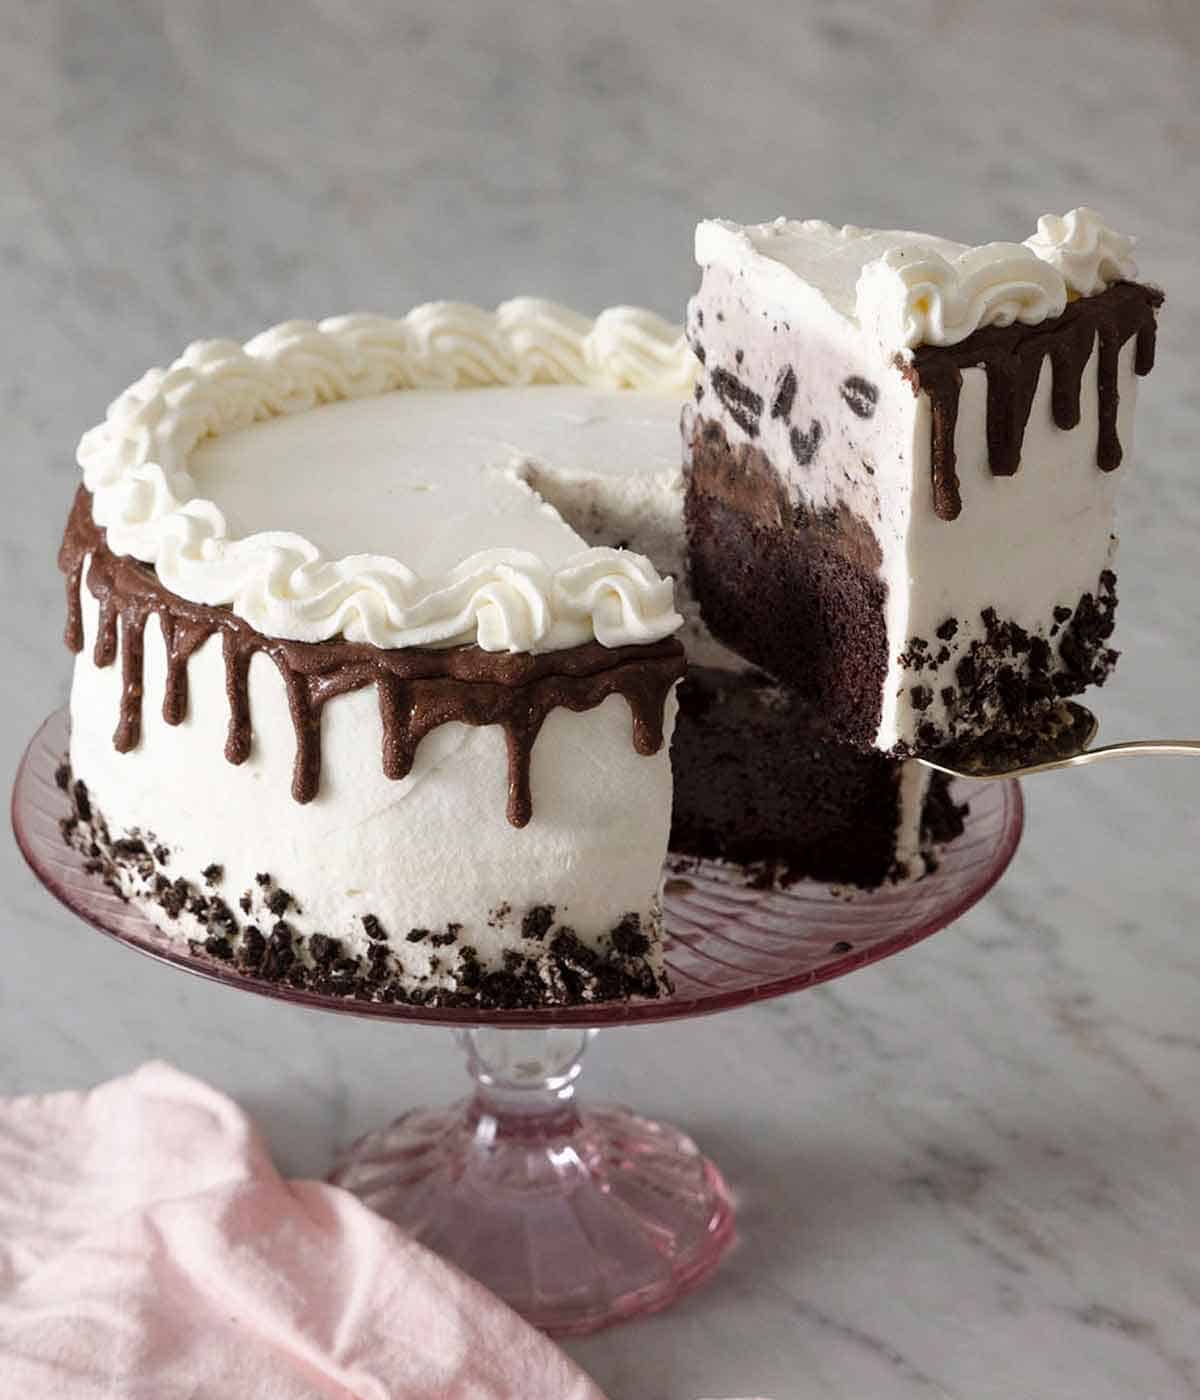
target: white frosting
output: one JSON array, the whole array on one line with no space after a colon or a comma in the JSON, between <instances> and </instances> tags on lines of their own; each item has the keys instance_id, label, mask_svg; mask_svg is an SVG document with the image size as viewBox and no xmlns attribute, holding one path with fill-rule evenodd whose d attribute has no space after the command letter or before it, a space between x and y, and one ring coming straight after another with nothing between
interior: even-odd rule
<instances>
[{"instance_id":1,"label":"white frosting","mask_svg":"<svg viewBox=\"0 0 1200 1400\"><path fill-rule=\"evenodd\" d=\"M326 430L327 455L317 463L299 449L325 406L415 390L479 390L484 386L583 385L638 414L644 401L657 396L676 409L695 375L692 357L680 332L647 311L618 306L591 321L548 302L525 298L504 303L495 313L456 303L430 303L397 320L362 315L282 324L241 346L229 341L196 342L167 370L152 370L111 405L105 422L83 436L78 454L97 520L115 551L152 563L166 586L192 601L227 606L268 635L315 642L336 635L389 648L476 642L486 650L535 651L570 647L593 637L608 646L659 640L679 627L670 585L645 558L623 550L588 548L563 525L547 522L543 503L517 480L526 454L518 440L504 463L482 450L477 466L508 469L460 478L458 505L476 492L472 506L449 520L439 501L409 492L400 547L365 553L359 534L339 536L340 554L313 537L324 513L370 530L379 491L393 473L415 486L439 484L438 461L426 463L426 483L402 439L391 441L392 463L376 458L372 495L359 494L367 483L347 446ZM258 512L235 525L228 500L206 493L193 471L218 477L236 461L244 472L265 471L278 513ZM586 425L560 421L560 448L569 458ZM305 411L300 431L269 441L263 430ZM432 530L442 542L423 568L418 545ZM474 414L481 399L456 405L464 418ZM307 528L278 528L289 514Z\"/></svg>"},{"instance_id":2,"label":"white frosting","mask_svg":"<svg viewBox=\"0 0 1200 1400\"><path fill-rule=\"evenodd\" d=\"M834 226L819 220L786 220L743 226L719 220L701 222L696 231L696 260L703 267L721 265L739 277L753 276L759 299L776 304L781 315L794 314L810 327L837 317L865 333L883 358L922 344L951 345L986 325L1035 324L1061 314L1071 296L1094 294L1115 281L1136 276L1131 239L1110 230L1092 209L1079 208L1062 217L1042 216L1035 235L1021 244L998 242L972 247L922 233Z\"/></svg>"},{"instance_id":3,"label":"white frosting","mask_svg":"<svg viewBox=\"0 0 1200 1400\"><path fill-rule=\"evenodd\" d=\"M929 790L932 771L914 759L899 762L897 805L895 860L897 868L903 872L901 879L908 881L916 880L926 873L932 863L929 844L923 835L924 804Z\"/></svg>"},{"instance_id":4,"label":"white frosting","mask_svg":"<svg viewBox=\"0 0 1200 1400\"><path fill-rule=\"evenodd\" d=\"M1053 373L1048 357L1043 363L1023 439L1020 469L1012 476L994 476L987 460L987 376L982 368L963 369L955 443L962 512L953 522L940 519L933 508L930 456L931 424L928 396L909 399L914 411L905 444L910 465L908 519L903 542L886 563L889 594L903 598L903 611L889 637L889 667L877 745L885 750L900 742L913 743L923 720L943 723L946 713L940 690L956 684L955 668L973 640L987 636L980 614L987 606L1047 640L1057 660L1064 636L1051 628L1055 606L1075 608L1084 592L1095 592L1101 572L1116 562L1115 512L1117 494L1134 458L1134 421L1139 383L1133 367L1136 345L1132 338L1118 354L1118 435L1126 453L1121 471L1103 473L1095 465L1095 444L1099 434L1098 351L1084 368L1079 425L1066 432L1055 425L1051 406ZM914 674L899 661L908 639L919 635L940 651L935 629L952 615L960 624L943 665ZM917 682L929 688L934 698L925 712L913 708L911 689Z\"/></svg>"},{"instance_id":5,"label":"white frosting","mask_svg":"<svg viewBox=\"0 0 1200 1400\"><path fill-rule=\"evenodd\" d=\"M860 326L883 346L951 345L961 341L984 325L1006 326L1016 321L1031 325L1060 315L1067 304L1067 290L1061 274L1022 244L992 243L963 251L950 260L935 250L915 243L892 248L883 257L865 265L856 285L856 315Z\"/></svg>"},{"instance_id":6,"label":"white frosting","mask_svg":"<svg viewBox=\"0 0 1200 1400\"><path fill-rule=\"evenodd\" d=\"M322 786L312 803L298 804L289 792L296 743L285 688L276 666L262 653L252 659L248 681L254 740L248 760L235 767L222 757L229 711L220 637L206 640L188 660L189 711L180 726L168 726L161 715L168 663L157 616L146 624L141 740L123 754L112 743L122 684L120 665L94 666L97 604L85 585L81 596L86 645L76 659L71 701L71 762L117 836L133 828L152 833L171 850L168 874L195 880L211 862L224 867L217 891L233 909L246 891L254 903L247 920L268 931L273 921L254 876L264 870L296 898L286 920L297 933L332 933L351 955L369 950L362 917L373 913L390 935L389 949L410 977L453 988L458 950L405 939L407 930L461 924L459 944L474 946L484 967L500 967L505 948L536 954L539 946L521 937L521 918L529 907L548 903L586 945L601 949L622 916L637 912L648 932L657 933L658 895L671 807L670 741L676 704L668 697L663 748L646 757L632 747L629 704L618 694L582 714L557 707L547 716L531 752L533 816L526 828L514 828L506 818L508 766L503 729L446 723L421 740L408 777L387 779L379 759L379 701L372 686L339 696L322 711ZM186 914L174 921L153 901L145 911L175 938L203 937L205 930Z\"/></svg>"},{"instance_id":7,"label":"white frosting","mask_svg":"<svg viewBox=\"0 0 1200 1400\"><path fill-rule=\"evenodd\" d=\"M1138 276L1133 254L1136 239L1110 230L1096 211L1086 207L1080 207L1063 216L1043 215L1038 220L1037 233L1025 241L1025 245L1059 272L1071 292L1080 296L1094 295L1117 280L1130 280Z\"/></svg>"}]
</instances>

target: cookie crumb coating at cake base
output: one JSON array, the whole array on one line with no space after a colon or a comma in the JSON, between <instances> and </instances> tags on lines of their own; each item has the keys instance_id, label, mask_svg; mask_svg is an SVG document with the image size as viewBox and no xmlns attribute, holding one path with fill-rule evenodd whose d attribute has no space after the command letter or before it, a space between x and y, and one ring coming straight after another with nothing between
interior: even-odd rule
<instances>
[{"instance_id":1,"label":"cookie crumb coating at cake base","mask_svg":"<svg viewBox=\"0 0 1200 1400\"><path fill-rule=\"evenodd\" d=\"M994 608L984 608L965 646L957 642L966 631L955 617L945 619L930 642L922 637L911 637L900 659L906 678L908 701L920 718L911 752L927 752L953 742L958 735L987 732L1014 735L1024 730L1034 733L1061 700L1105 683L1120 655L1110 644L1117 602L1115 572L1104 569L1094 591L1085 592L1073 606L1057 605L1041 627L1031 631L1012 619L1001 619Z\"/></svg>"},{"instance_id":2,"label":"cookie crumb coating at cake base","mask_svg":"<svg viewBox=\"0 0 1200 1400\"><path fill-rule=\"evenodd\" d=\"M136 903L163 932L251 977L319 994L374 1002L496 1010L658 997L671 991L660 950L661 916L657 904L646 923L636 911L623 914L602 939L584 942L547 903L519 910L504 902L491 912L487 928L504 932L508 944L497 957L482 958L461 923L391 930L373 913L362 914L351 927L303 933L304 900L263 871L235 898L215 861L197 875L177 874L169 845L157 834L134 829L115 836L84 782L73 777L68 758L63 760L55 777L70 803L59 825L63 840L86 858L84 868L123 899ZM418 948L429 957L413 958Z\"/></svg>"}]
</instances>

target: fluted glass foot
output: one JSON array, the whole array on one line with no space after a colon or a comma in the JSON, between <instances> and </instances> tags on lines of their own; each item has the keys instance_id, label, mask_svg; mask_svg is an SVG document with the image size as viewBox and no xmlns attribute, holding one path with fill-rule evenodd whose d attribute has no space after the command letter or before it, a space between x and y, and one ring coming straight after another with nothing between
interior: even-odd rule
<instances>
[{"instance_id":1,"label":"fluted glass foot","mask_svg":"<svg viewBox=\"0 0 1200 1400\"><path fill-rule=\"evenodd\" d=\"M733 1207L721 1174L685 1134L623 1108L606 1106L580 1111L574 1100L581 1055L593 1032L577 1030L503 1031L479 1029L460 1034L477 1084L474 1096L451 1108L410 1110L390 1126L367 1135L350 1149L331 1178L497 1293L533 1324L556 1335L583 1334L640 1313L660 1309L712 1273L733 1238Z\"/></svg>"}]
</instances>

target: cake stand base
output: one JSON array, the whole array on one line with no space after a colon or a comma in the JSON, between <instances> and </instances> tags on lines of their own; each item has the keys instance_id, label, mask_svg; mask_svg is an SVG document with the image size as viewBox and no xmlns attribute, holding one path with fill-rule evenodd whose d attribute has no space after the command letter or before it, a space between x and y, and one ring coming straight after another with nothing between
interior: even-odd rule
<instances>
[{"instance_id":1,"label":"cake stand base","mask_svg":"<svg viewBox=\"0 0 1200 1400\"><path fill-rule=\"evenodd\" d=\"M529 1321L553 1335L581 1335L637 1314L665 1307L712 1272L734 1239L733 1208L727 1186L715 1166L680 1131L612 1105L581 1110L574 1101L582 1054L595 1031L576 1029L502 1031L480 1028L458 1033L476 1084L473 1096L450 1108L414 1109L352 1146L330 1178L495 1292Z\"/></svg>"}]
</instances>

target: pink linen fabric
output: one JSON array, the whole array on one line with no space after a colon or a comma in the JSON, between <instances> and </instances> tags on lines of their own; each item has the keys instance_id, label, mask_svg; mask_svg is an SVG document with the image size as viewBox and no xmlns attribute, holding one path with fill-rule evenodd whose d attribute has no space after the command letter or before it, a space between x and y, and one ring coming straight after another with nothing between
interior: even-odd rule
<instances>
[{"instance_id":1,"label":"pink linen fabric","mask_svg":"<svg viewBox=\"0 0 1200 1400\"><path fill-rule=\"evenodd\" d=\"M604 1400L594 1385L558 1348L481 1287L339 1189L321 1183L281 1179L249 1118L225 1096L164 1063L152 1063L94 1090L0 1100L0 1394L32 1400L404 1400Z\"/></svg>"}]
</instances>

